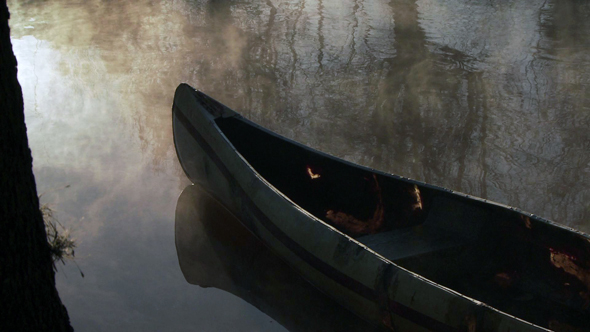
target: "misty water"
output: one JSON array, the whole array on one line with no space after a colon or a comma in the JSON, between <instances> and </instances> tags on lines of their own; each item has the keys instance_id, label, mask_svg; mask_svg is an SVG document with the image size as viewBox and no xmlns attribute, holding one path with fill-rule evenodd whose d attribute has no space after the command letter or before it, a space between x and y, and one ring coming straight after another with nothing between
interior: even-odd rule
<instances>
[{"instance_id":1,"label":"misty water","mask_svg":"<svg viewBox=\"0 0 590 332\"><path fill-rule=\"evenodd\" d=\"M285 331L279 322L240 297L215 287L203 288L187 282L181 272L175 244L175 210L181 191L190 184L178 163L172 138L171 107L175 87L185 81L238 111L246 117L289 138L350 161L514 206L588 233L590 228L590 3L576 0L480 1L454 0L408 0L188 1L9 1L12 40L24 95L26 120L38 191L77 240L76 261L86 278L82 278L73 263L58 267L57 286L75 329L82 331L215 331ZM322 305L335 306L327 300Z\"/></svg>"}]
</instances>

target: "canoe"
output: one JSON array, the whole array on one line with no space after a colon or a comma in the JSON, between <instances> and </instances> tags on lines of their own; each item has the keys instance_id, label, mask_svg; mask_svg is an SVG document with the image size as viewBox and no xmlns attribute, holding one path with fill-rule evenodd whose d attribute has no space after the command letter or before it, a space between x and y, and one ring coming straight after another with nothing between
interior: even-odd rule
<instances>
[{"instance_id":1,"label":"canoe","mask_svg":"<svg viewBox=\"0 0 590 332\"><path fill-rule=\"evenodd\" d=\"M244 226L314 286L366 321L397 331L590 331L590 239L588 235L514 208L348 162L290 140L257 125L210 97L182 83L175 92L172 115L175 146L179 160L187 176L214 197L238 218Z\"/></svg>"}]
</instances>

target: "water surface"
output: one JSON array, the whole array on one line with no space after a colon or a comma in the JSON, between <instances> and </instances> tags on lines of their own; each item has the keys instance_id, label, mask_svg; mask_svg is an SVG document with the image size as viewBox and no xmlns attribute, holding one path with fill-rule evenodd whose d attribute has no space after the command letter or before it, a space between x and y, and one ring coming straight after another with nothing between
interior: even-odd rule
<instances>
[{"instance_id":1,"label":"water surface","mask_svg":"<svg viewBox=\"0 0 590 332\"><path fill-rule=\"evenodd\" d=\"M285 330L280 324L240 298L215 288L203 288L187 283L180 270L174 240L174 213L179 194L188 183L178 163L173 146L170 113L174 88L181 82L189 83L272 130L310 146L360 164L508 204L587 232L590 226L590 3L575 0L481 1L451 0L334 1L328 0L272 1L127 1L123 3L93 0L81 2L9 1L13 45L19 64L19 78L24 92L26 120L37 182L42 201L53 205L61 222L72 229L79 242L76 260L86 277L82 279L72 263L58 268L57 286L76 329L88 331L212 330L263 331Z\"/></svg>"}]
</instances>

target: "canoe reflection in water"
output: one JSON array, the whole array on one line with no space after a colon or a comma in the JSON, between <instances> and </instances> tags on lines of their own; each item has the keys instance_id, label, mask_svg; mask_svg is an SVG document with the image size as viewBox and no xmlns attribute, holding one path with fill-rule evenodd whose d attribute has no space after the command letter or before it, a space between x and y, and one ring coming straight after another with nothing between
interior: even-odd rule
<instances>
[{"instance_id":1,"label":"canoe reflection in water","mask_svg":"<svg viewBox=\"0 0 590 332\"><path fill-rule=\"evenodd\" d=\"M198 186L190 185L185 188L178 200L176 211L175 231L176 245L180 266L184 276L189 283L205 287L214 287L231 293L245 300L291 331L381 331L381 328L374 327L349 312L305 281L285 263L268 249L219 203Z\"/></svg>"}]
</instances>

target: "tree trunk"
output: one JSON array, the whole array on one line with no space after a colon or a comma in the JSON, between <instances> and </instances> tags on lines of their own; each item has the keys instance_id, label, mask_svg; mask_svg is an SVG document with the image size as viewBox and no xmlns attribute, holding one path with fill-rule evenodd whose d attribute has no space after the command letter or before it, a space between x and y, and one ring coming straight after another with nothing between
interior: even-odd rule
<instances>
[{"instance_id":1,"label":"tree trunk","mask_svg":"<svg viewBox=\"0 0 590 332\"><path fill-rule=\"evenodd\" d=\"M17 79L17 62L12 50L8 21L9 15L6 0L0 2L0 103L1 107L0 120L0 283L0 331L72 331L66 309L62 304L56 289L54 274L46 233L40 209L32 167L32 159L28 144L24 115L22 91Z\"/></svg>"}]
</instances>

